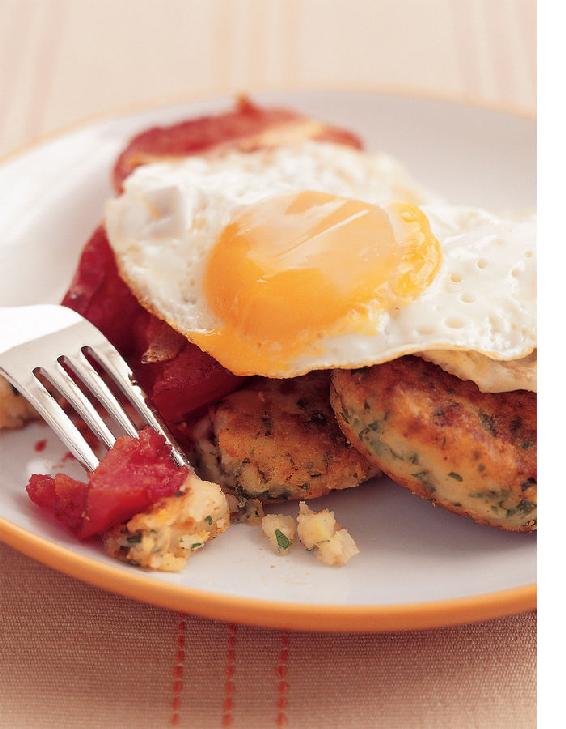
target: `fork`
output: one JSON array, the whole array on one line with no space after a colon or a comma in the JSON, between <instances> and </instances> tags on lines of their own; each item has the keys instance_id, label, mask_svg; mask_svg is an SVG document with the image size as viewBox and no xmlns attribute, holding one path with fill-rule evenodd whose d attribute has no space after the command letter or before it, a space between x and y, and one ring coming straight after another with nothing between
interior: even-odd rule
<instances>
[{"instance_id":1,"label":"fork","mask_svg":"<svg viewBox=\"0 0 566 729\"><path fill-rule=\"evenodd\" d=\"M62 306L46 305L0 308L0 372L31 404L60 438L74 456L89 471L93 471L100 461L73 421L37 376L41 376L48 381L56 394L63 396L97 438L109 449L117 440L99 413L70 375L68 369L95 398L128 435L138 437L138 432L131 419L86 355L87 353L113 382L141 417L143 422L163 436L171 448L173 458L178 465L188 465L185 457L165 427L148 405L144 393L134 381L131 370L119 353L96 327L71 309Z\"/></svg>"}]
</instances>

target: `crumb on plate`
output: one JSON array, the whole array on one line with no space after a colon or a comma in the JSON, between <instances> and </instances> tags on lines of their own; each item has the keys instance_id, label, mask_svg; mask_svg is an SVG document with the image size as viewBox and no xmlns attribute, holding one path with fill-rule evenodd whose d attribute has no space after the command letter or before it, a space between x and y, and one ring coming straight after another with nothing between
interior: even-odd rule
<instances>
[{"instance_id":1,"label":"crumb on plate","mask_svg":"<svg viewBox=\"0 0 566 729\"><path fill-rule=\"evenodd\" d=\"M247 498L243 496L229 493L225 493L228 502L232 523L247 523L251 525L259 524L264 515L262 502L258 499L254 498Z\"/></svg>"},{"instance_id":2,"label":"crumb on plate","mask_svg":"<svg viewBox=\"0 0 566 729\"><path fill-rule=\"evenodd\" d=\"M315 513L303 500L299 505L299 513L297 517L297 531L299 539L307 550L315 552L318 559L324 564L331 566L343 566L354 556L358 554L359 550L354 540L346 529L340 528L335 519L333 512L325 509Z\"/></svg>"},{"instance_id":3,"label":"crumb on plate","mask_svg":"<svg viewBox=\"0 0 566 729\"><path fill-rule=\"evenodd\" d=\"M296 520L293 517L280 514L268 514L261 519L261 527L271 546L275 552L282 555L287 554L295 539L297 528Z\"/></svg>"}]
</instances>

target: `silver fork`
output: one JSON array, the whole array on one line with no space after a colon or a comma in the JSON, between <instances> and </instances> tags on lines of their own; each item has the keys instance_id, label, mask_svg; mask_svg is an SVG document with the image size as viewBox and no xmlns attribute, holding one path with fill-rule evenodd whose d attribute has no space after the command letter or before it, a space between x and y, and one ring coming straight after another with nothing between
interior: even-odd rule
<instances>
[{"instance_id":1,"label":"silver fork","mask_svg":"<svg viewBox=\"0 0 566 729\"><path fill-rule=\"evenodd\" d=\"M89 471L94 470L100 461L69 416L38 378L40 374L50 383L54 390L65 398L99 440L108 448L112 447L116 439L99 413L65 369L70 369L128 435L137 437L137 430L127 413L84 354L88 353L111 379L141 417L144 422L164 437L171 447L173 457L179 465L187 465L185 457L156 415L148 406L143 391L133 380L132 372L121 356L100 331L77 313L65 307L54 305L38 305L22 307L0 307L0 372L30 403L51 427L80 463Z\"/></svg>"}]
</instances>

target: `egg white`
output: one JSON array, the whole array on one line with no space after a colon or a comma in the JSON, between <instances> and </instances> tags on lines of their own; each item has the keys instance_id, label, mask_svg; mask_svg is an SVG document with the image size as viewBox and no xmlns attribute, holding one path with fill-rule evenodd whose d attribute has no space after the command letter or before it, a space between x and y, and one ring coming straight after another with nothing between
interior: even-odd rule
<instances>
[{"instance_id":1,"label":"egg white","mask_svg":"<svg viewBox=\"0 0 566 729\"><path fill-rule=\"evenodd\" d=\"M314 369L351 368L384 362L406 354L432 350L459 350L476 353L492 360L510 361L524 358L536 348L535 257L535 220L502 218L484 210L446 205L413 182L396 160L384 155L370 155L330 144L306 143L256 152L194 157L178 163L152 164L138 168L126 181L124 193L106 206L106 227L121 273L143 305L187 337L213 329L220 324L209 307L203 289L203 272L208 254L224 226L245 207L264 198L295 190L316 190L377 204L398 200L420 204L443 248L443 261L435 280L417 300L395 310L378 313L378 330L370 335L352 331L337 337L321 332L314 351L304 351L277 373L240 372L236 374L268 374L279 377L292 377ZM472 376L476 365L468 363Z\"/></svg>"}]
</instances>

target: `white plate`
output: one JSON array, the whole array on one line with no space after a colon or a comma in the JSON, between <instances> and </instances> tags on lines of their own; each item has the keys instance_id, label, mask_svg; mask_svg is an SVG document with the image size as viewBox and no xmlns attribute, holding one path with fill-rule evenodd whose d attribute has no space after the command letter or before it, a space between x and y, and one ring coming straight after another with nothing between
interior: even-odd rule
<instances>
[{"instance_id":1,"label":"white plate","mask_svg":"<svg viewBox=\"0 0 566 729\"><path fill-rule=\"evenodd\" d=\"M335 509L340 522L351 530L362 552L344 569L328 569L299 547L284 559L271 554L258 529L239 524L195 556L180 574L144 573L109 560L95 545L78 543L31 504L23 489L30 473L48 472L64 451L44 425L34 425L22 431L0 434L0 535L7 542L54 567L111 590L165 606L227 620L306 629L361 630L422 627L490 617L535 607L536 552L534 535L503 533L432 507L386 480L319 500L318 505ZM0 305L26 304L58 300L68 285L81 248L100 219L105 199L110 195L109 172L114 159L130 135L148 126L228 107L228 99L155 110L92 124L39 145L0 167L0 268L2 275ZM454 201L499 209L521 209L535 205L535 125L532 119L437 100L352 92L302 93L260 95L259 101L284 104L359 132L370 147L398 156L418 180ZM48 447L41 453L34 452L34 442L47 437ZM297 507L290 503L281 509L290 513Z\"/></svg>"}]
</instances>

